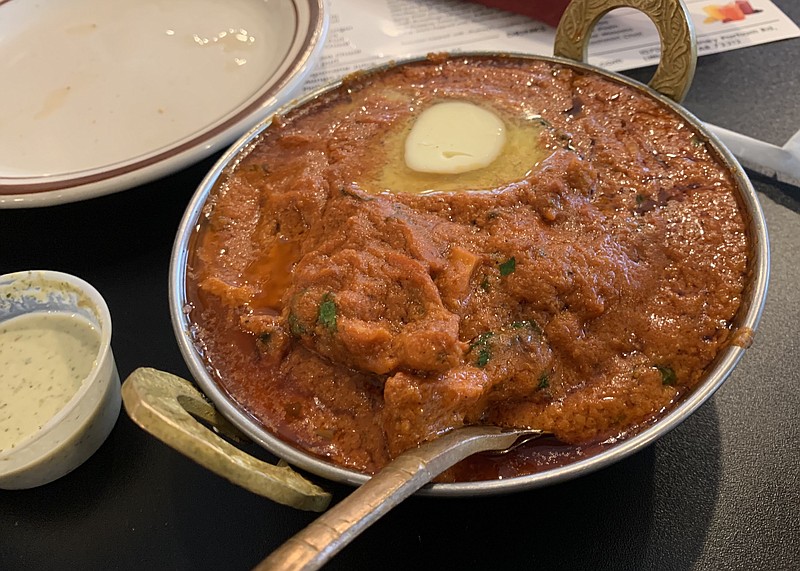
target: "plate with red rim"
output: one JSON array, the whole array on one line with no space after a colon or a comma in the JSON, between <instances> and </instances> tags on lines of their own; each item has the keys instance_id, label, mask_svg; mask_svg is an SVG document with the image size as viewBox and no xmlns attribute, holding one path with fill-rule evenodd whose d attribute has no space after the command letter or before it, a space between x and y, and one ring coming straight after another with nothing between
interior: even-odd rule
<instances>
[{"instance_id":1,"label":"plate with red rim","mask_svg":"<svg viewBox=\"0 0 800 571\"><path fill-rule=\"evenodd\" d=\"M0 72L5 87L0 92L0 208L38 207L78 201L128 189L164 176L198 161L223 148L297 94L321 53L329 23L323 0L231 0L223 3L212 0L82 0L27 2L19 0L0 0Z\"/></svg>"}]
</instances>

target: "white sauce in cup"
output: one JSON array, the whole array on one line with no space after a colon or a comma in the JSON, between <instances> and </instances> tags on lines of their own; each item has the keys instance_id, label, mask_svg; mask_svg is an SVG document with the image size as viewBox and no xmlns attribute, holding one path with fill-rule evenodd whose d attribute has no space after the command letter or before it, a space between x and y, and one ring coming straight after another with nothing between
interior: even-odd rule
<instances>
[{"instance_id":1,"label":"white sauce in cup","mask_svg":"<svg viewBox=\"0 0 800 571\"><path fill-rule=\"evenodd\" d=\"M100 346L100 333L90 321L80 315L62 312L34 312L16 317L0 323L0 452L12 448L39 430L65 406L77 392L95 365Z\"/></svg>"}]
</instances>

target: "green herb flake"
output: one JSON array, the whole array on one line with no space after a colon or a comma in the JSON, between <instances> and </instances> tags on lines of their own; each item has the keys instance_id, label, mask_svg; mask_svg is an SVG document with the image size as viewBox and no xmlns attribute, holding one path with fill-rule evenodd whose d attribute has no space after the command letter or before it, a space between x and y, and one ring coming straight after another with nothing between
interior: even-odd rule
<instances>
[{"instance_id":1,"label":"green herb flake","mask_svg":"<svg viewBox=\"0 0 800 571\"><path fill-rule=\"evenodd\" d=\"M550 380L548 372L544 372L540 375L538 385L538 389L542 390L548 388L550 385Z\"/></svg>"},{"instance_id":2,"label":"green herb flake","mask_svg":"<svg viewBox=\"0 0 800 571\"><path fill-rule=\"evenodd\" d=\"M482 333L470 344L470 349L474 349L474 348L487 345L489 341L494 335L494 333L490 331Z\"/></svg>"},{"instance_id":3,"label":"green herb flake","mask_svg":"<svg viewBox=\"0 0 800 571\"><path fill-rule=\"evenodd\" d=\"M481 281L480 288L485 292L486 292L490 291L491 287L490 283L489 282L488 277L485 277L482 282Z\"/></svg>"},{"instance_id":4,"label":"green herb flake","mask_svg":"<svg viewBox=\"0 0 800 571\"><path fill-rule=\"evenodd\" d=\"M676 374L673 368L669 366L656 365L657 370L660 372L662 380L662 384L669 386L674 386L677 379Z\"/></svg>"},{"instance_id":5,"label":"green herb flake","mask_svg":"<svg viewBox=\"0 0 800 571\"><path fill-rule=\"evenodd\" d=\"M337 328L337 307L335 302L331 293L327 293L323 295L319 308L318 323L330 331L334 332Z\"/></svg>"},{"instance_id":6,"label":"green herb flake","mask_svg":"<svg viewBox=\"0 0 800 571\"><path fill-rule=\"evenodd\" d=\"M272 333L268 331L266 332L262 332L262 333L258 335L258 339L261 343L266 344L270 343Z\"/></svg>"},{"instance_id":7,"label":"green herb flake","mask_svg":"<svg viewBox=\"0 0 800 571\"><path fill-rule=\"evenodd\" d=\"M477 337L470 345L470 351L477 350L476 366L484 368L491 358L492 354L490 343L490 339L494 336L494 332L484 332Z\"/></svg>"},{"instance_id":8,"label":"green herb flake","mask_svg":"<svg viewBox=\"0 0 800 571\"><path fill-rule=\"evenodd\" d=\"M511 257L511 258L504 262L499 265L499 269L501 276L506 276L514 272L516 268L516 262L515 257Z\"/></svg>"},{"instance_id":9,"label":"green herb flake","mask_svg":"<svg viewBox=\"0 0 800 571\"><path fill-rule=\"evenodd\" d=\"M637 206L638 205L642 205L646 199L646 197L642 194L636 194L636 198L635 198Z\"/></svg>"},{"instance_id":10,"label":"green herb flake","mask_svg":"<svg viewBox=\"0 0 800 571\"><path fill-rule=\"evenodd\" d=\"M305 326L294 312L290 312L287 318L290 334L295 337L300 337L308 331Z\"/></svg>"}]
</instances>

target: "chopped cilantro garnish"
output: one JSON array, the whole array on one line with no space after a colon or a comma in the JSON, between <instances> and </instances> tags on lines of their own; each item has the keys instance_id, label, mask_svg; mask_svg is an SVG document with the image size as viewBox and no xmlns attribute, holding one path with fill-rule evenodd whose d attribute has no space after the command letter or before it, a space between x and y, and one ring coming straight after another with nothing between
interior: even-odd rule
<instances>
[{"instance_id":1,"label":"chopped cilantro garnish","mask_svg":"<svg viewBox=\"0 0 800 571\"><path fill-rule=\"evenodd\" d=\"M499 265L499 269L501 276L506 276L514 272L516 268L516 262L515 257L511 257L511 258L504 262Z\"/></svg>"},{"instance_id":2,"label":"chopped cilantro garnish","mask_svg":"<svg viewBox=\"0 0 800 571\"><path fill-rule=\"evenodd\" d=\"M323 295L319 308L318 322L330 331L336 331L337 327L337 307L335 302L331 293L327 293Z\"/></svg>"},{"instance_id":3,"label":"chopped cilantro garnish","mask_svg":"<svg viewBox=\"0 0 800 571\"><path fill-rule=\"evenodd\" d=\"M306 333L306 328L295 313L290 312L287 319L291 336L298 337Z\"/></svg>"},{"instance_id":4,"label":"chopped cilantro garnish","mask_svg":"<svg viewBox=\"0 0 800 571\"><path fill-rule=\"evenodd\" d=\"M546 372L544 372L540 375L538 385L538 389L544 389L549 387L549 374Z\"/></svg>"},{"instance_id":5,"label":"chopped cilantro garnish","mask_svg":"<svg viewBox=\"0 0 800 571\"><path fill-rule=\"evenodd\" d=\"M487 344L490 338L494 336L494 332L488 331L480 334L470 345L471 349Z\"/></svg>"},{"instance_id":6,"label":"chopped cilantro garnish","mask_svg":"<svg viewBox=\"0 0 800 571\"><path fill-rule=\"evenodd\" d=\"M494 332L484 332L477 337L470 345L470 351L477 350L476 366L483 368L491 358L492 355L491 348L489 341L494 336Z\"/></svg>"},{"instance_id":7,"label":"chopped cilantro garnish","mask_svg":"<svg viewBox=\"0 0 800 571\"><path fill-rule=\"evenodd\" d=\"M677 378L674 370L671 366L655 365L661 375L663 385L674 386Z\"/></svg>"}]
</instances>

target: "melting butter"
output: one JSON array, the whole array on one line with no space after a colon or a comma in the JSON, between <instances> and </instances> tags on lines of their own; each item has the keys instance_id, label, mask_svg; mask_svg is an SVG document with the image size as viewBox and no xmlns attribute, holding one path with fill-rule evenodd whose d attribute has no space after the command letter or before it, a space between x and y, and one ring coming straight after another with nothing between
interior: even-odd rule
<instances>
[{"instance_id":1,"label":"melting butter","mask_svg":"<svg viewBox=\"0 0 800 571\"><path fill-rule=\"evenodd\" d=\"M491 190L521 180L552 152L541 140L542 131L546 128L538 116L533 116L488 112L504 123L505 142L497 156L486 166L460 173L438 172L421 172L410 167L407 163L406 145L413 129L419 125L419 116L404 123L399 123L382 138L380 151L385 157L385 161L373 176L359 182L363 188L375 193L388 192L424 194L429 193ZM427 108L431 110L439 106L457 102L453 101L440 101ZM481 109L478 105L461 101L465 105Z\"/></svg>"},{"instance_id":2,"label":"melting butter","mask_svg":"<svg viewBox=\"0 0 800 571\"><path fill-rule=\"evenodd\" d=\"M405 161L408 167L417 172L445 174L458 174L486 167L496 160L502 151L506 141L506 129L504 123L497 115L486 109L465 101L448 101L435 104L423 111L415 121L405 141Z\"/></svg>"}]
</instances>

